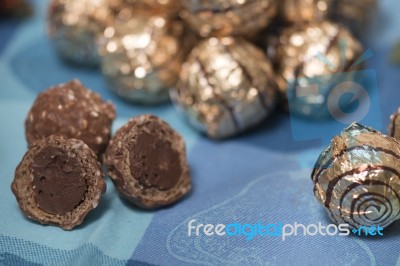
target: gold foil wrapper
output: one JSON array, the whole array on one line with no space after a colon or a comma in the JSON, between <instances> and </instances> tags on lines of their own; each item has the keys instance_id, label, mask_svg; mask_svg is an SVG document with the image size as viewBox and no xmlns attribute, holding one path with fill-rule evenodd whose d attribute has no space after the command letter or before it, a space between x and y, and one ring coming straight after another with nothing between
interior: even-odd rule
<instances>
[{"instance_id":1,"label":"gold foil wrapper","mask_svg":"<svg viewBox=\"0 0 400 266\"><path fill-rule=\"evenodd\" d=\"M332 0L284 0L279 2L279 12L281 17L286 21L294 23L299 23L317 21L321 21L328 17L328 12Z\"/></svg>"},{"instance_id":2,"label":"gold foil wrapper","mask_svg":"<svg viewBox=\"0 0 400 266\"><path fill-rule=\"evenodd\" d=\"M112 21L115 15L118 5L120 4L119 0L51 0L48 10L48 35L52 40L57 51L62 58L72 63L88 65L97 65L99 61L98 50L98 38L104 30Z\"/></svg>"},{"instance_id":3,"label":"gold foil wrapper","mask_svg":"<svg viewBox=\"0 0 400 266\"><path fill-rule=\"evenodd\" d=\"M124 0L126 4L134 9L136 14L137 13L147 14L149 15L162 14L167 15L172 17L177 15L180 8L180 4L179 0Z\"/></svg>"},{"instance_id":4,"label":"gold foil wrapper","mask_svg":"<svg viewBox=\"0 0 400 266\"><path fill-rule=\"evenodd\" d=\"M390 116L390 121L388 129L388 132L390 136L395 138L396 140L400 141L400 109L399 107L398 111Z\"/></svg>"},{"instance_id":5,"label":"gold foil wrapper","mask_svg":"<svg viewBox=\"0 0 400 266\"><path fill-rule=\"evenodd\" d=\"M192 125L212 138L225 138L241 132L259 123L272 112L275 102L276 94L273 71L268 59L264 56L263 52L250 43L240 38L229 37L219 38L214 37L203 41L194 48L182 68L176 90L171 90L171 97L177 108L185 114Z\"/></svg>"},{"instance_id":6,"label":"gold foil wrapper","mask_svg":"<svg viewBox=\"0 0 400 266\"><path fill-rule=\"evenodd\" d=\"M319 79L322 83L326 85L324 90L320 90L317 95L313 92L306 98L302 96L306 104L298 105L292 111L309 117L325 116L321 112L321 108L326 106L327 95L329 94L329 84L335 81L334 74L341 74L346 75L351 81L350 70L356 70L362 67L362 64L355 66L353 65L363 52L362 46L359 42L347 29L337 24L327 21L292 26L282 31L281 35L277 38L272 49L269 50L269 55L273 57L273 62L279 62L277 69L278 78L277 79L279 89L282 97L287 105L288 95L295 95L289 100L295 103L299 88L307 88L312 89L316 79Z\"/></svg>"},{"instance_id":7,"label":"gold foil wrapper","mask_svg":"<svg viewBox=\"0 0 400 266\"><path fill-rule=\"evenodd\" d=\"M377 226L386 227L400 218L400 200L398 192L400 191L400 143L391 137L383 135L379 132L355 123L346 128L339 136L334 137L330 146L325 149L318 159L311 177L314 184L314 193L319 202L325 207L332 221L338 224L346 223L353 228Z\"/></svg>"},{"instance_id":8,"label":"gold foil wrapper","mask_svg":"<svg viewBox=\"0 0 400 266\"><path fill-rule=\"evenodd\" d=\"M158 15L148 16L132 13L128 10L120 14L120 18L115 21L115 23L106 28L104 32L104 37L101 43L100 49L101 59L101 69L111 89L123 98L137 103L148 104L155 104L167 101L169 98L169 89L175 85L180 71L181 65L191 46L192 38L185 34L185 30L181 21L177 20L170 20L163 16Z\"/></svg>"},{"instance_id":9,"label":"gold foil wrapper","mask_svg":"<svg viewBox=\"0 0 400 266\"><path fill-rule=\"evenodd\" d=\"M368 25L372 24L375 19L375 12L378 8L378 0L332 0L332 6L330 9L332 19L341 23L342 23L348 27L356 34L362 34L368 27Z\"/></svg>"},{"instance_id":10,"label":"gold foil wrapper","mask_svg":"<svg viewBox=\"0 0 400 266\"><path fill-rule=\"evenodd\" d=\"M202 37L215 36L241 35L252 36L263 28L272 20L276 13L277 9L277 1L273 0L181 0L182 8L180 15L189 25L194 30Z\"/></svg>"}]
</instances>

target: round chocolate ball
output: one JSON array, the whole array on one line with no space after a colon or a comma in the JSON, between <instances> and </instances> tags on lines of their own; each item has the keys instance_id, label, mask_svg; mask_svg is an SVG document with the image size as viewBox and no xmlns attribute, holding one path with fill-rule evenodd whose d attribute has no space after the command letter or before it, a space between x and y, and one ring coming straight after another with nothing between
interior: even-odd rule
<instances>
[{"instance_id":1,"label":"round chocolate ball","mask_svg":"<svg viewBox=\"0 0 400 266\"><path fill-rule=\"evenodd\" d=\"M189 49L190 39L184 39L184 28L180 20L171 20L161 15L145 16L131 13L133 14L127 14L105 29L103 38L100 49L101 57L101 65L102 71L111 89L124 99L143 104L157 104L168 100L169 89L174 86L177 80L181 65Z\"/></svg>"},{"instance_id":2,"label":"round chocolate ball","mask_svg":"<svg viewBox=\"0 0 400 266\"><path fill-rule=\"evenodd\" d=\"M248 0L246 1L240 0L181 0L182 9L180 15L189 25L196 32L202 37L217 36L242 35L250 36L255 34L266 26L275 16L277 9L278 0Z\"/></svg>"},{"instance_id":3,"label":"round chocolate ball","mask_svg":"<svg viewBox=\"0 0 400 266\"><path fill-rule=\"evenodd\" d=\"M42 92L38 95L26 118L25 125L25 131L28 144L31 145L36 141L54 134L63 135L67 137L79 139L83 141L99 155L105 150L111 136L111 129L112 123L115 117L115 109L113 104L103 101L99 95L87 89L78 80L73 80L67 83L58 85Z\"/></svg>"},{"instance_id":4,"label":"round chocolate ball","mask_svg":"<svg viewBox=\"0 0 400 266\"><path fill-rule=\"evenodd\" d=\"M143 115L133 118L126 124L120 128L110 142L110 144L104 156L104 162L108 169L111 178L120 194L126 198L135 205L145 208L155 208L171 204L177 201L189 192L191 188L191 182L186 154L184 141L180 135L170 127L167 123L156 117L151 115Z\"/></svg>"},{"instance_id":5,"label":"round chocolate ball","mask_svg":"<svg viewBox=\"0 0 400 266\"><path fill-rule=\"evenodd\" d=\"M328 104L332 92L340 84L344 81L358 83L357 78L358 78L357 71L363 67L363 64L356 64L363 52L362 44L344 27L332 22L327 21L297 25L284 29L278 37L274 45L273 62L279 62L276 72L278 73L277 80L283 103L293 113L312 118L328 118L334 107Z\"/></svg>"},{"instance_id":6,"label":"round chocolate ball","mask_svg":"<svg viewBox=\"0 0 400 266\"><path fill-rule=\"evenodd\" d=\"M176 90L171 90L171 97L177 108L184 113L192 125L212 138L225 138L241 132L259 123L272 112L275 104L276 92L272 67L262 51L250 43L240 38L223 37L225 38L211 38L203 41L194 48L182 68Z\"/></svg>"},{"instance_id":7,"label":"round chocolate ball","mask_svg":"<svg viewBox=\"0 0 400 266\"><path fill-rule=\"evenodd\" d=\"M43 224L50 224L58 226L66 230L70 230L81 223L88 212L97 206L101 196L105 191L106 185L101 172L101 168L96 155L83 141L75 139L68 139L63 136L53 135L34 143L29 149L16 169L14 180L11 187L21 209L28 217L37 221Z\"/></svg>"},{"instance_id":8,"label":"round chocolate ball","mask_svg":"<svg viewBox=\"0 0 400 266\"><path fill-rule=\"evenodd\" d=\"M51 0L48 10L48 34L58 53L62 58L69 62L91 66L95 66L99 64L98 45L98 38L104 30L112 21L116 13L117 8L113 5L119 1L107 0Z\"/></svg>"}]
</instances>

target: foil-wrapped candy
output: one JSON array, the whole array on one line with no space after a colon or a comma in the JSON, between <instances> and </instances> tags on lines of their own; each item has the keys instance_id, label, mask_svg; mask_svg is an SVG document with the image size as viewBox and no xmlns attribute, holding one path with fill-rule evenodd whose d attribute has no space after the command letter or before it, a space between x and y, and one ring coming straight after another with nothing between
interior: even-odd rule
<instances>
[{"instance_id":1,"label":"foil-wrapped candy","mask_svg":"<svg viewBox=\"0 0 400 266\"><path fill-rule=\"evenodd\" d=\"M98 38L104 30L112 21L118 9L119 0L51 0L48 10L48 34L61 57L67 61L78 64L90 66L95 66L99 64L98 45Z\"/></svg>"},{"instance_id":2,"label":"foil-wrapped candy","mask_svg":"<svg viewBox=\"0 0 400 266\"><path fill-rule=\"evenodd\" d=\"M180 78L175 90L171 90L171 97L178 110L182 110L192 125L212 138L218 139L232 136L257 124L270 114L275 104L276 94L273 71L268 59L264 56L263 52L252 44L240 38L227 37L219 38L212 37L201 42L192 50L180 73Z\"/></svg>"},{"instance_id":3,"label":"foil-wrapped candy","mask_svg":"<svg viewBox=\"0 0 400 266\"><path fill-rule=\"evenodd\" d=\"M136 13L140 12L141 13L152 15L157 14L161 14L168 15L172 17L176 15L177 15L178 12L180 8L180 2L177 0L124 0L126 4L130 6L134 9Z\"/></svg>"},{"instance_id":4,"label":"foil-wrapped candy","mask_svg":"<svg viewBox=\"0 0 400 266\"><path fill-rule=\"evenodd\" d=\"M104 38L100 43L101 65L102 71L111 89L123 98L137 103L148 104L155 104L167 101L169 98L169 89L174 86L177 80L181 66L190 48L193 41L191 37L186 35L184 27L181 21L177 20L171 20L161 15L148 16L137 14L122 14L122 18L118 19L111 25L106 28L104 32Z\"/></svg>"},{"instance_id":5,"label":"foil-wrapped candy","mask_svg":"<svg viewBox=\"0 0 400 266\"><path fill-rule=\"evenodd\" d=\"M242 35L250 36L253 35L265 27L274 17L277 12L277 0L181 0L182 9L180 13L181 17L188 23L190 27L202 37L215 36Z\"/></svg>"},{"instance_id":6,"label":"foil-wrapped candy","mask_svg":"<svg viewBox=\"0 0 400 266\"><path fill-rule=\"evenodd\" d=\"M355 71L362 68L363 64L355 64L362 54L363 50L362 46L356 38L345 28L337 24L328 21L324 21L292 26L283 30L274 43L274 48L269 50L275 53L271 54L273 62L280 62L277 68L277 81L280 92L285 104L289 104L289 111L292 113L314 118L327 118L330 114L327 101L330 93L335 85L337 85L342 80L351 81L356 79Z\"/></svg>"},{"instance_id":7,"label":"foil-wrapped candy","mask_svg":"<svg viewBox=\"0 0 400 266\"><path fill-rule=\"evenodd\" d=\"M388 130L390 136L395 138L396 140L400 141L400 109L399 107L398 111L390 116L390 121L389 125Z\"/></svg>"},{"instance_id":8,"label":"foil-wrapped candy","mask_svg":"<svg viewBox=\"0 0 400 266\"><path fill-rule=\"evenodd\" d=\"M332 0L284 0L279 2L279 13L282 19L289 22L294 23L299 23L317 21L321 21L328 17L331 3Z\"/></svg>"},{"instance_id":9,"label":"foil-wrapped candy","mask_svg":"<svg viewBox=\"0 0 400 266\"><path fill-rule=\"evenodd\" d=\"M374 129L368 128L354 122L338 136L334 137L330 146L325 149L318 159L311 177L314 184L314 193L319 202L324 205L332 221L338 224L346 223L353 228L359 228L363 226L380 226L384 228L400 218L400 143L393 138L382 134Z\"/></svg>"},{"instance_id":10,"label":"foil-wrapped candy","mask_svg":"<svg viewBox=\"0 0 400 266\"><path fill-rule=\"evenodd\" d=\"M356 35L362 34L371 22L373 22L375 17L374 14L378 7L378 0L332 0L330 11L330 17L335 21L337 21L345 25L351 29Z\"/></svg>"}]
</instances>

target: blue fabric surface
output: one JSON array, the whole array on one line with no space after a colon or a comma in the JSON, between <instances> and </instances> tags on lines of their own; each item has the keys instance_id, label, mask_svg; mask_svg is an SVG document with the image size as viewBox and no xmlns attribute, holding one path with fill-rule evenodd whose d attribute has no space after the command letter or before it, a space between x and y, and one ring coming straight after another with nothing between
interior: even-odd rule
<instances>
[{"instance_id":1,"label":"blue fabric surface","mask_svg":"<svg viewBox=\"0 0 400 266\"><path fill-rule=\"evenodd\" d=\"M221 142L210 141L193 130L169 104L158 107L144 107L132 105L120 100L106 88L104 80L98 71L68 66L59 60L45 35L44 29L46 1L41 0L35 3L36 16L19 24L0 20L0 251L0 264L9 265L147 265L228 264L245 265L288 264L363 265L400 265L400 222L395 223L385 231L381 238L351 237L294 237L284 241L278 238L256 238L248 242L244 238L192 237L187 236L187 222L193 218L203 223L226 223L237 221L244 223L256 223L260 220L267 222L302 223L330 223L323 209L313 197L310 170L322 148L322 140L317 137L295 142L289 116L279 111L257 128L240 136ZM107 180L107 191L98 207L87 216L83 224L73 231L67 232L56 227L40 225L24 217L18 207L10 188L15 169L27 148L23 126L25 117L37 93L51 86L77 77L88 87L115 103L119 117L114 124L114 131L136 114L152 113L166 120L183 135L186 140L193 181L193 190L189 196L177 204L157 211L146 211L133 207L118 196L111 182ZM368 68L376 71L379 91L381 120L376 122L377 128L386 132L390 114L400 106L400 93L398 89L400 68L388 65L388 55L393 42L400 39L398 11L400 4L397 0L381 0L378 21L366 38L366 47L371 49L375 55L368 62ZM330 132L333 136L339 132Z\"/></svg>"}]
</instances>

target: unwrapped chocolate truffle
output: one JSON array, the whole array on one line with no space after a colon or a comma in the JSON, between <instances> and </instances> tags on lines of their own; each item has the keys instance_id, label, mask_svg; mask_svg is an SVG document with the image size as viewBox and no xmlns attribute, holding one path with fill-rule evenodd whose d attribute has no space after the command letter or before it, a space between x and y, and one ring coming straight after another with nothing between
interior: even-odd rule
<instances>
[{"instance_id":1,"label":"unwrapped chocolate truffle","mask_svg":"<svg viewBox=\"0 0 400 266\"><path fill-rule=\"evenodd\" d=\"M184 39L184 28L181 21L168 19L160 15L149 16L145 16L138 14L124 14L123 18L118 19L104 31L104 38L101 43L100 52L102 57L101 63L102 71L111 89L124 99L144 104L155 104L167 101L169 90L176 83L181 65L189 49L191 48L189 39Z\"/></svg>"},{"instance_id":2,"label":"unwrapped chocolate truffle","mask_svg":"<svg viewBox=\"0 0 400 266\"><path fill-rule=\"evenodd\" d=\"M171 97L178 110L183 111L192 125L212 138L223 138L235 135L259 123L272 112L275 104L276 94L273 71L268 59L264 56L263 52L249 42L239 38L223 37L225 38L211 38L203 41L194 48L182 68L176 90L171 90Z\"/></svg>"},{"instance_id":3,"label":"unwrapped chocolate truffle","mask_svg":"<svg viewBox=\"0 0 400 266\"><path fill-rule=\"evenodd\" d=\"M356 38L345 28L337 24L327 21L322 22L317 22L304 25L296 25L284 30L278 38L278 42L274 43L275 47L274 61L279 60L280 63L277 70L278 77L277 79L282 98L285 104L289 103L289 109L292 113L314 118L322 118L329 117L330 112L328 108L328 103L329 95L335 85L342 81L356 81L356 71L363 67L363 64L355 64L362 54L363 50L362 46Z\"/></svg>"},{"instance_id":4,"label":"unwrapped chocolate truffle","mask_svg":"<svg viewBox=\"0 0 400 266\"><path fill-rule=\"evenodd\" d=\"M380 226L384 228L400 218L400 143L391 137L383 135L374 129L368 128L354 122L338 136L334 137L330 146L324 150L318 159L311 177L314 184L314 193L319 202L324 205L332 221L338 224L348 223L352 228L358 228L362 226Z\"/></svg>"},{"instance_id":5,"label":"unwrapped chocolate truffle","mask_svg":"<svg viewBox=\"0 0 400 266\"><path fill-rule=\"evenodd\" d=\"M104 162L109 171L109 175L113 181L120 194L136 205L141 207L150 209L160 207L174 203L188 193L191 188L191 182L188 164L186 157L185 144L181 136L170 127L167 123L156 117L151 115L141 115L132 119L126 124L120 128L112 139L104 157Z\"/></svg>"},{"instance_id":6,"label":"unwrapped chocolate truffle","mask_svg":"<svg viewBox=\"0 0 400 266\"><path fill-rule=\"evenodd\" d=\"M116 13L118 8L113 6L119 1L111 0L51 0L48 11L48 34L52 41L60 56L68 61L79 64L94 66L99 63L98 46L98 38L104 30L112 21Z\"/></svg>"},{"instance_id":7,"label":"unwrapped chocolate truffle","mask_svg":"<svg viewBox=\"0 0 400 266\"><path fill-rule=\"evenodd\" d=\"M321 21L327 17L329 12L328 11L330 7L332 0L280 0L279 3L279 9L281 18L289 22L296 23L300 23L316 21Z\"/></svg>"},{"instance_id":8,"label":"unwrapped chocolate truffle","mask_svg":"<svg viewBox=\"0 0 400 266\"><path fill-rule=\"evenodd\" d=\"M190 27L202 37L217 36L242 35L250 36L255 34L266 26L275 16L277 9L277 0L246 0L248 1L239 0L181 0L182 9L180 13L181 17L188 23Z\"/></svg>"},{"instance_id":9,"label":"unwrapped chocolate truffle","mask_svg":"<svg viewBox=\"0 0 400 266\"><path fill-rule=\"evenodd\" d=\"M70 138L74 138L82 140L99 155L105 150L111 136L111 129L112 123L115 117L115 109L113 104L103 101L99 95L87 89L77 80L73 80L67 83L58 85L42 92L38 95L26 118L25 127L26 136L29 146L38 140L54 134L63 135Z\"/></svg>"},{"instance_id":10,"label":"unwrapped chocolate truffle","mask_svg":"<svg viewBox=\"0 0 400 266\"><path fill-rule=\"evenodd\" d=\"M96 155L82 140L68 139L62 136L53 135L34 143L29 149L16 169L14 180L11 187L21 209L28 217L37 221L43 224L50 224L58 226L66 230L69 230L82 223L83 220L87 213L98 205L102 193L104 193L106 188L106 184L101 173L101 169Z\"/></svg>"}]
</instances>

